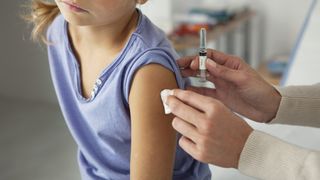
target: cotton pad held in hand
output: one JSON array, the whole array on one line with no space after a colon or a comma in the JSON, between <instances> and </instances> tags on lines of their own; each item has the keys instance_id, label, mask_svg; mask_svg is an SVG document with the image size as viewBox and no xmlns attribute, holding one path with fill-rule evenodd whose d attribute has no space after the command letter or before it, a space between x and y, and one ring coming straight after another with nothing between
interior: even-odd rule
<instances>
[{"instance_id":1,"label":"cotton pad held in hand","mask_svg":"<svg viewBox=\"0 0 320 180\"><path fill-rule=\"evenodd\" d=\"M162 90L160 96L161 94L161 98L163 103L165 114L169 114L171 113L171 109L169 107L166 103L168 96L173 95L173 90L165 89L166 90Z\"/></svg>"}]
</instances>

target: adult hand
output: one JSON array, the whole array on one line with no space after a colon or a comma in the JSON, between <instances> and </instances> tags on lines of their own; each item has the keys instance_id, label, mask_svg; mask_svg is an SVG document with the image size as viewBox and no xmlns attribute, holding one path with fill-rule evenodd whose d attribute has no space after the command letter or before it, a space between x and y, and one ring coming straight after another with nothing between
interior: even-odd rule
<instances>
[{"instance_id":1,"label":"adult hand","mask_svg":"<svg viewBox=\"0 0 320 180\"><path fill-rule=\"evenodd\" d=\"M207 96L210 96L219 100L222 102L232 110L238 113L258 122L267 122L271 120L275 117L281 100L281 96L275 88L268 83L254 70L242 60L240 58L209 49L207 54L209 59L207 60L206 65L210 75L207 79L215 84L216 89L189 87L187 88L191 90ZM181 70L183 77L193 76L198 69L199 61L197 56L187 57L178 60L178 64L182 70Z\"/></svg>"},{"instance_id":2,"label":"adult hand","mask_svg":"<svg viewBox=\"0 0 320 180\"><path fill-rule=\"evenodd\" d=\"M241 152L248 137L253 130L247 123L227 108L224 104L217 100L190 91L178 90L173 90L173 96L169 96L166 102L175 116L176 116L173 121L173 126L177 131L183 135L179 141L179 145L188 153L196 159L203 162L208 163L227 168L237 168Z\"/></svg>"}]
</instances>

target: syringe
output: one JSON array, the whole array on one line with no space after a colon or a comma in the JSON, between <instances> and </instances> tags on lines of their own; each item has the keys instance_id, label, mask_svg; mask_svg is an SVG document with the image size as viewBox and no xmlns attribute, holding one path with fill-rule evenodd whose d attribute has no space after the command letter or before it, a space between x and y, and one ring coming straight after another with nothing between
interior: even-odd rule
<instances>
[{"instance_id":1,"label":"syringe","mask_svg":"<svg viewBox=\"0 0 320 180\"><path fill-rule=\"evenodd\" d=\"M199 72L200 80L204 82L205 81L206 81L207 74L206 69L207 52L206 45L206 30L205 28L201 28L200 33L200 40L199 57Z\"/></svg>"}]
</instances>

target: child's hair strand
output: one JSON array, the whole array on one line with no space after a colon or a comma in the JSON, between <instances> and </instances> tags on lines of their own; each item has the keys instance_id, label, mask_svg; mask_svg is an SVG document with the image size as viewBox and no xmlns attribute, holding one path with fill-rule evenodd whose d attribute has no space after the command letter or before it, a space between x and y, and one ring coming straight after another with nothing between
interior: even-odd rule
<instances>
[{"instance_id":1,"label":"child's hair strand","mask_svg":"<svg viewBox=\"0 0 320 180\"><path fill-rule=\"evenodd\" d=\"M27 14L22 17L28 22L32 24L33 24L33 28L31 36L32 40L37 41L41 40L45 43L47 43L47 39L46 38L45 33L48 27L53 21L55 18L60 12L57 5L54 3L38 0L32 0L30 5L28 6L31 12Z\"/></svg>"}]
</instances>

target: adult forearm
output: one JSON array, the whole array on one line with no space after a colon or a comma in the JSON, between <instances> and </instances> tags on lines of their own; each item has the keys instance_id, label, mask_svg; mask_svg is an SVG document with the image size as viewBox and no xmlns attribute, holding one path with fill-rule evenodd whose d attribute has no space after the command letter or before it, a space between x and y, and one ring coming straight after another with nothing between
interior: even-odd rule
<instances>
[{"instance_id":1,"label":"adult forearm","mask_svg":"<svg viewBox=\"0 0 320 180\"><path fill-rule=\"evenodd\" d=\"M269 135L262 132L257 131L253 131L249 137L245 145L240 157L239 164L239 170L246 175L261 179L265 179L269 180L278 179L286 180L293 179L320 179L320 152L312 151L287 143L275 137Z\"/></svg>"},{"instance_id":2,"label":"adult forearm","mask_svg":"<svg viewBox=\"0 0 320 180\"><path fill-rule=\"evenodd\" d=\"M320 83L312 86L293 86L282 88L277 88L282 97L278 111L276 116L270 123L284 124L295 125L315 127L320 127Z\"/></svg>"}]
</instances>

